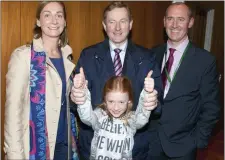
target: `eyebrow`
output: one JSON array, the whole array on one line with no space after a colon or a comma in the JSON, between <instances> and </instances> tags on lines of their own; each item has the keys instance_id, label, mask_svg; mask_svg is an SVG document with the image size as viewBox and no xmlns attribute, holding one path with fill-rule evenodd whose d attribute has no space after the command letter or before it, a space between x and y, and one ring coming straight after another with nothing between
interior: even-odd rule
<instances>
[{"instance_id":1,"label":"eyebrow","mask_svg":"<svg viewBox=\"0 0 225 160\"><path fill-rule=\"evenodd\" d=\"M63 15L63 11L58 11L55 13L62 13ZM51 13L51 11L43 11L44 14L46 12Z\"/></svg>"},{"instance_id":2,"label":"eyebrow","mask_svg":"<svg viewBox=\"0 0 225 160\"><path fill-rule=\"evenodd\" d=\"M170 16L165 17L168 18L181 18L185 19L185 17L178 17Z\"/></svg>"},{"instance_id":3,"label":"eyebrow","mask_svg":"<svg viewBox=\"0 0 225 160\"><path fill-rule=\"evenodd\" d=\"M129 18L123 18L118 21L125 20L129 20ZM110 18L107 20L113 21L117 21L115 19Z\"/></svg>"}]
</instances>

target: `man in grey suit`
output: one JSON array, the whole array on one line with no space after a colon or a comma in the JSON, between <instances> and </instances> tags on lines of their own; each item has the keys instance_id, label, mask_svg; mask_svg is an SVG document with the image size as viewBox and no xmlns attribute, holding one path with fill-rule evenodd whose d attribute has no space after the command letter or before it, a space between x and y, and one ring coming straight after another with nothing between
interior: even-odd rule
<instances>
[{"instance_id":1,"label":"man in grey suit","mask_svg":"<svg viewBox=\"0 0 225 160\"><path fill-rule=\"evenodd\" d=\"M162 114L158 123L157 134L150 136L155 136L154 141L150 144L149 155L149 159L158 160L192 160L196 159L196 154L197 148L203 148L207 147L209 137L210 137L212 130L219 118L220 105L219 104L219 86L218 75L216 67L216 60L214 56L206 50L199 48L189 41L187 33L189 28L193 27L194 21L191 10L185 3L172 3L167 9L164 19L164 25L168 38L168 42L151 50L156 54L156 58L161 67L161 71L164 88L164 103L162 106Z\"/></svg>"}]
</instances>

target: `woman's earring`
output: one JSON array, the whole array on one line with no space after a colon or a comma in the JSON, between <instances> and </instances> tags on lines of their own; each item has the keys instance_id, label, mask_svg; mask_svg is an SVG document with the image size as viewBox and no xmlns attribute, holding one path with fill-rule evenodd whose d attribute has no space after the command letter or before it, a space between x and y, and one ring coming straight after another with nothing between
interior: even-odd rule
<instances>
[{"instance_id":1,"label":"woman's earring","mask_svg":"<svg viewBox=\"0 0 225 160\"><path fill-rule=\"evenodd\" d=\"M41 27L39 19L38 21L37 19L36 24L38 27Z\"/></svg>"}]
</instances>

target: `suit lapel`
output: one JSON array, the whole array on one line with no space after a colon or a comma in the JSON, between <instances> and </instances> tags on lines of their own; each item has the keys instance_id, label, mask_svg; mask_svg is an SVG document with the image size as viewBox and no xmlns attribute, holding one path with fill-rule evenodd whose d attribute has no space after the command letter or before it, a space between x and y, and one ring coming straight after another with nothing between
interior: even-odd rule
<instances>
[{"instance_id":1,"label":"suit lapel","mask_svg":"<svg viewBox=\"0 0 225 160\"><path fill-rule=\"evenodd\" d=\"M157 50L155 54L156 54L156 60L158 63L160 67L160 72L162 68L162 66L163 58L167 48L166 49L167 45L165 43L163 46L158 49L160 50Z\"/></svg>"},{"instance_id":2,"label":"suit lapel","mask_svg":"<svg viewBox=\"0 0 225 160\"><path fill-rule=\"evenodd\" d=\"M110 52L109 44L109 40L107 38L104 42L103 40L103 44L99 46L98 50L97 51L94 56L94 57L96 61L96 70L97 74L99 77L100 78L105 78L106 76L106 79L111 76L115 74L114 71L113 63L112 60Z\"/></svg>"},{"instance_id":3,"label":"suit lapel","mask_svg":"<svg viewBox=\"0 0 225 160\"><path fill-rule=\"evenodd\" d=\"M178 69L176 75L173 80L170 87L168 92L165 98L165 100L167 100L175 98L175 97L180 95L180 91L183 87L181 82L185 81L186 80L186 76L191 76L191 74L189 70L191 64L195 54L195 48L191 43L190 45L185 56Z\"/></svg>"},{"instance_id":4,"label":"suit lapel","mask_svg":"<svg viewBox=\"0 0 225 160\"><path fill-rule=\"evenodd\" d=\"M114 75L115 75L114 67L110 52L109 41L110 40L106 39L98 50L99 51L95 53L96 64L97 66L97 74L101 76L98 78L102 78L106 77L106 80L110 77ZM135 47L132 42L128 40L128 45L126 51L126 53L123 66L122 74L128 77L135 77L135 75L138 70L138 64L141 63L142 59L143 58L138 55L140 54L135 54Z\"/></svg>"},{"instance_id":5,"label":"suit lapel","mask_svg":"<svg viewBox=\"0 0 225 160\"><path fill-rule=\"evenodd\" d=\"M133 77L137 74L135 74L137 70L137 65L135 60L137 60L137 58L141 59L138 57L136 57L134 56L138 54L134 54L135 50L135 48L130 40L129 42L128 40L128 45L126 50L126 54L125 56L123 68L122 73L124 75L131 78L132 77Z\"/></svg>"}]
</instances>

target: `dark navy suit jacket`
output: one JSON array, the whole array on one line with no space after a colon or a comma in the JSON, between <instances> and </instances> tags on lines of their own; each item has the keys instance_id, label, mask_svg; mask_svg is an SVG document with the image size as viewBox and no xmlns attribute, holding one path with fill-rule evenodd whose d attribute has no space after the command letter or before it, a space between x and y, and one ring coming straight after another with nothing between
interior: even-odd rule
<instances>
[{"instance_id":1,"label":"dark navy suit jacket","mask_svg":"<svg viewBox=\"0 0 225 160\"><path fill-rule=\"evenodd\" d=\"M78 73L80 67L83 67L86 79L88 80L88 88L91 93L91 98L93 109L98 105L102 103L102 93L105 82L112 76L115 75L112 58L110 53L109 40L107 39L102 42L84 49L81 54L76 67L76 73ZM123 68L122 74L127 77L131 81L134 93L134 103L133 110L135 110L137 105L140 93L142 91L144 84L144 80L150 70L153 70L153 77L155 81L155 88L158 92L159 100L162 100L162 89L161 76L159 68L155 60L155 57L150 53L148 49L142 47L134 44L129 40L126 52ZM142 129L138 131L135 137L135 142L133 151L133 155L137 157L136 159L141 159L147 154L148 150L148 144L150 140L148 138L148 124ZM93 135L93 130L82 122L80 126L79 139L81 155L88 159L90 154L90 146ZM158 108L160 111L160 102Z\"/></svg>"},{"instance_id":2,"label":"dark navy suit jacket","mask_svg":"<svg viewBox=\"0 0 225 160\"><path fill-rule=\"evenodd\" d=\"M183 156L192 150L198 148L203 148L207 146L209 137L216 122L218 121L220 108L219 101L219 86L218 75L216 67L216 59L208 51L198 48L192 42L179 68L167 94L164 100L164 104L162 107L162 114L159 121L160 125L158 130L162 146L167 155L174 157ZM166 50L166 44L150 50L156 54L156 58L160 66L162 66L163 57Z\"/></svg>"}]
</instances>

